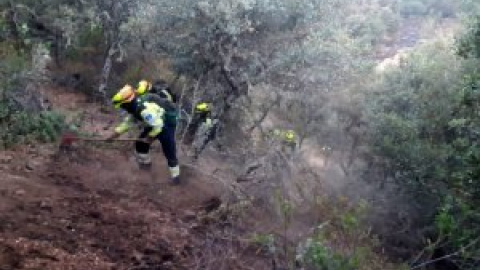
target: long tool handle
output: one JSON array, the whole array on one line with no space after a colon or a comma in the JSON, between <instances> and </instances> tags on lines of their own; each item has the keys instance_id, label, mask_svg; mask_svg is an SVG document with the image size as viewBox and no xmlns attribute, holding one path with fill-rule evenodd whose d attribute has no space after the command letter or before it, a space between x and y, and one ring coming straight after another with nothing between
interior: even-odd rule
<instances>
[{"instance_id":1,"label":"long tool handle","mask_svg":"<svg viewBox=\"0 0 480 270\"><path fill-rule=\"evenodd\" d=\"M129 138L120 138L112 139L96 138L91 138L77 137L76 140L89 141L128 141L133 142L131 141L136 141L140 140L141 142L141 139Z\"/></svg>"}]
</instances>

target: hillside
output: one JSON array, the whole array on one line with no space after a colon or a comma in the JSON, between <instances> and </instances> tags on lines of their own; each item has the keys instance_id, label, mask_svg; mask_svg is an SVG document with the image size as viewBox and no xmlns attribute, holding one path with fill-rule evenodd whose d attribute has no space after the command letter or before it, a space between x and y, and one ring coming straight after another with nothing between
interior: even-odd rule
<instances>
[{"instance_id":1,"label":"hillside","mask_svg":"<svg viewBox=\"0 0 480 270\"><path fill-rule=\"evenodd\" d=\"M478 163L480 159L479 72L480 3L476 1L422 0L315 0L303 2L292 0L190 0L168 1L109 0L93 1L45 0L0 1L0 270L97 269L318 270L477 270L479 266L480 234L480 192ZM138 166L134 151L148 146L137 140L138 126L121 135L111 133L129 111L140 121L160 132L152 148L153 167L145 170ZM171 185L169 179L176 169L175 147L180 164L181 185ZM135 99L145 91L165 96L171 102L148 95Z\"/></svg>"},{"instance_id":2,"label":"hillside","mask_svg":"<svg viewBox=\"0 0 480 270\"><path fill-rule=\"evenodd\" d=\"M225 190L214 179L188 167L182 168L185 186L173 187L167 184L165 166L161 158L156 158L152 172L139 170L129 158L129 146L91 145L81 143L67 150L60 150L56 144L24 147L2 152L1 160L2 170L0 229L0 269L189 269L210 265L238 265L237 269L244 269L243 265L253 266L257 269L267 269L268 260L256 252L253 245L235 238L227 238L230 233L242 235L242 223L230 224L230 220L216 217L215 211L220 207ZM204 253L208 245L210 255Z\"/></svg>"}]
</instances>

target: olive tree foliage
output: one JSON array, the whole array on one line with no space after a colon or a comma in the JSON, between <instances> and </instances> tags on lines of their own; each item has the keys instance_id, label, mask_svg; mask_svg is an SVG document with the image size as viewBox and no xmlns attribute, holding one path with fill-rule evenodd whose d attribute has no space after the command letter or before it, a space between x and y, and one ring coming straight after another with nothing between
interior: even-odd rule
<instances>
[{"instance_id":1,"label":"olive tree foliage","mask_svg":"<svg viewBox=\"0 0 480 270\"><path fill-rule=\"evenodd\" d=\"M49 7L45 4L40 4L34 1L5 1L0 3L1 16L0 19L0 27L2 30L0 37L0 46L4 61L3 68L10 71L2 74L8 82L4 86L8 85L7 89L3 89L7 99L17 104L21 109L33 111L39 111L45 109L41 96L33 91L37 87L49 79L48 66L51 61L49 49L49 43L53 42L58 38L57 29L53 26L47 25L45 18L37 14L37 11L43 11Z\"/></svg>"},{"instance_id":2,"label":"olive tree foliage","mask_svg":"<svg viewBox=\"0 0 480 270\"><path fill-rule=\"evenodd\" d=\"M120 1L112 0L96 0L93 8L92 13L96 15L96 20L103 31L104 35L104 41L106 46L105 59L100 78L98 89L98 93L104 98L106 98L109 77L112 67L113 58L117 57L120 61L125 52L124 46L126 33L122 32L122 27L129 19L140 2L135 0L124 0Z\"/></svg>"},{"instance_id":3,"label":"olive tree foliage","mask_svg":"<svg viewBox=\"0 0 480 270\"><path fill-rule=\"evenodd\" d=\"M168 58L177 74L189 78L192 86L183 94L188 103L193 103L199 99L206 100L214 103L214 115L222 119L222 123L228 123L238 128L228 128L238 134L241 127L252 127L259 123L268 110L248 110L261 99L265 97L266 108L277 106L280 93L287 90L300 92L304 90L298 85L294 87L293 82L297 72L307 64L302 51L303 43L316 28L329 23L330 18L336 13L332 11L334 5L343 2L339 0L323 3L323 1L310 1L300 4L295 1L284 0L270 1L189 1L154 1L144 4L129 26L132 30L130 40L137 41L139 50L157 54ZM274 90L267 92L266 88Z\"/></svg>"},{"instance_id":4,"label":"olive tree foliage","mask_svg":"<svg viewBox=\"0 0 480 270\"><path fill-rule=\"evenodd\" d=\"M121 28L135 8L138 1L91 1L57 0L36 1L28 0L12 1L8 0L0 2L1 19L0 24L2 31L0 38L2 50L19 54L18 60L24 61L25 68L7 75L8 83L6 89L1 89L5 96L5 104L15 104L15 110L32 110L37 112L48 108L48 104L43 104L44 100L37 90L42 84L50 81L56 75L49 73L53 65L52 59L60 68L69 50L76 49L81 46L82 38L82 33L91 32L92 29L98 29L102 37L96 45L98 50L104 50L103 63L103 69L95 79L98 84L97 94L104 99L111 68L113 57L122 56L124 41L124 35ZM26 135L39 127L34 126L26 131L18 131L18 135ZM11 119L11 124L15 123L15 119ZM9 49L12 44L13 50Z\"/></svg>"},{"instance_id":5,"label":"olive tree foliage","mask_svg":"<svg viewBox=\"0 0 480 270\"><path fill-rule=\"evenodd\" d=\"M348 56L338 49L342 41L350 42L347 36L343 41L336 29L342 27L343 15L342 8L346 1L308 1L300 4L295 1L281 0L275 1L179 1L174 3L158 1L147 7L131 22L132 29L136 29L131 38L139 41L144 50L154 51L169 57L178 73L197 79L203 78L202 88L209 89L207 96L223 102L222 108L228 108L232 105L230 99L251 95L252 88L262 83L267 83L285 92L300 92L311 86L330 90L336 82L344 79L345 67L351 66ZM215 90L215 85L220 83L222 89ZM221 90L226 93L216 93Z\"/></svg>"},{"instance_id":6,"label":"olive tree foliage","mask_svg":"<svg viewBox=\"0 0 480 270\"><path fill-rule=\"evenodd\" d=\"M420 1L416 0L393 0L390 4L394 6L395 11L399 12L402 16L407 18L423 16L431 16L443 18L452 18L461 17L465 15L472 16L477 15L480 7L478 1L472 0L461 0L457 1L441 0L424 0Z\"/></svg>"},{"instance_id":7,"label":"olive tree foliage","mask_svg":"<svg viewBox=\"0 0 480 270\"><path fill-rule=\"evenodd\" d=\"M316 114L326 101L325 93L333 92L357 79L367 47L357 39L351 28L362 24L366 20L353 15L355 10L347 8L350 4L361 5L360 1L353 3L349 1L310 1L299 3L295 1L279 0L275 1L179 1L174 3L158 1L143 6L141 10L129 24L132 30L131 40L136 40L140 50L154 52L169 57L176 71L191 78L195 81L201 81L198 95L215 102L219 115L242 102L243 108L250 109L251 114L246 118L246 126L258 127L258 120L265 116L265 108L277 109L280 104L285 115L293 113L288 108L299 108L298 117L294 120L307 121L317 118ZM302 102L310 103L311 110L301 112Z\"/></svg>"},{"instance_id":8,"label":"olive tree foliage","mask_svg":"<svg viewBox=\"0 0 480 270\"><path fill-rule=\"evenodd\" d=\"M296 130L301 144L306 138L321 137L326 125L327 119L334 109L330 102L330 96L340 89L345 89L369 71L365 61L366 50L371 49L370 39L364 39L364 34L352 30L353 26L357 27L369 21L363 17L355 16L356 10L351 5L363 5L365 1L347 1L343 0L325 1L258 0L240 1L143 1L137 12L125 26L129 34L126 39L131 45L129 53L141 52L143 58L150 56L167 58L178 75L188 78L189 83L181 95L182 105L200 100L206 100L214 103L214 116L222 120L218 141L227 141L233 157L243 153L244 164L253 164L247 171L260 161L263 174L271 176L272 169L270 165L277 164L274 169L288 169L288 163L280 149L272 145L264 130L270 126ZM366 13L375 14L373 8ZM272 177L273 181L281 177ZM345 119L346 126L350 120ZM367 1L374 4L378 1Z\"/></svg>"},{"instance_id":9,"label":"olive tree foliage","mask_svg":"<svg viewBox=\"0 0 480 270\"><path fill-rule=\"evenodd\" d=\"M360 142L365 131L358 98L355 92L361 90L371 67L369 51L388 31L394 31L396 19L388 7L381 7L380 1L313 1L301 2L284 0L272 1L161 1L143 2L137 13L124 27L131 33L127 39L131 44L131 50L168 58L176 72L190 79L190 84L183 94L183 100L196 101L205 99L214 103L215 117L221 118L223 129L219 140L228 141L234 152L244 151L248 164L256 164L255 160L264 160L263 170L270 171L269 164L279 164L285 161L281 154L257 149L262 148L278 151L277 146L272 148L265 131L272 126L295 130L299 136L300 147L307 137L345 154L342 167L347 174L360 152ZM257 147L254 151L244 150L252 146ZM272 162L267 156L279 161ZM288 168L284 164L278 168ZM363 16L357 15L360 9Z\"/></svg>"},{"instance_id":10,"label":"olive tree foliage","mask_svg":"<svg viewBox=\"0 0 480 270\"><path fill-rule=\"evenodd\" d=\"M116 1L84 0L54 0L40 1L22 0L20 1L6 1L3 6L8 32L17 44L18 49L34 43L42 43L49 47L57 64L61 65L66 55L69 50L76 50L81 47L85 34L97 30L102 36L95 45L97 50L103 50L103 63L101 72L96 80L98 84L96 94L105 99L110 74L114 58L121 60L128 44L125 39L125 32L122 27L138 7L139 1L129 0Z\"/></svg>"},{"instance_id":11,"label":"olive tree foliage","mask_svg":"<svg viewBox=\"0 0 480 270\"><path fill-rule=\"evenodd\" d=\"M411 202L421 214L421 219L412 220L410 230L421 231L428 246L417 258L413 264L422 265L421 259L428 261L433 255L432 251L436 249L447 255L441 260L454 264L461 269L478 269L480 262L478 256L480 249L479 188L478 161L480 150L478 143L478 100L478 67L479 61L476 37L479 31L479 25L477 21L457 45L460 57L451 50L451 44L444 46L438 43L416 52L403 62L399 69L386 74L376 85L374 94L370 97L371 103L369 116L372 124L369 130L371 137L370 145L376 155L382 158L382 166L386 173L386 180L395 180L411 198Z\"/></svg>"},{"instance_id":12,"label":"olive tree foliage","mask_svg":"<svg viewBox=\"0 0 480 270\"><path fill-rule=\"evenodd\" d=\"M1 31L0 38L0 55L2 59L0 66L0 149L6 148L16 144L29 143L39 140L44 141L54 140L63 126L63 118L58 114L52 111L48 103L36 89L46 81L49 75L47 67L51 59L48 47L44 42L43 36L50 41L55 39L55 32L46 28L33 9L33 5L28 5L12 1L0 2L0 27Z\"/></svg>"},{"instance_id":13,"label":"olive tree foliage","mask_svg":"<svg viewBox=\"0 0 480 270\"><path fill-rule=\"evenodd\" d=\"M56 22L64 26L64 36L67 40L67 47L70 43L73 46L78 45L79 31L84 31L86 27L92 29L99 28L103 36L102 44L98 44L104 49L104 62L98 80L97 94L104 99L107 97L107 90L111 71L114 60L122 61L127 49L128 43L126 39L127 35L124 26L137 9L140 2L135 0L123 0L119 1L111 0L93 0L89 1L77 1L72 4L68 2L66 4L60 12L64 14L66 20L76 20L72 23L66 23L63 19Z\"/></svg>"}]
</instances>

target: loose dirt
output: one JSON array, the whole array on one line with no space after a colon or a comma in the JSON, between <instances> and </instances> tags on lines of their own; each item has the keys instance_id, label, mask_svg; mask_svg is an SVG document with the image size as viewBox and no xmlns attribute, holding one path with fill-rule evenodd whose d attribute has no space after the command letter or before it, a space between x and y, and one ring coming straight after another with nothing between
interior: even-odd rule
<instances>
[{"instance_id":1,"label":"loose dirt","mask_svg":"<svg viewBox=\"0 0 480 270\"><path fill-rule=\"evenodd\" d=\"M193 269L195 255L202 253L205 233L212 229L217 229L218 224L206 224L199 222L198 216L215 202L214 209L220 204L223 191L221 185L187 167L182 168L182 186L171 186L168 182L166 166L159 152L154 154L156 158L152 169L147 171L139 169L124 150L111 149L104 145L91 146L77 145L66 151L57 151L53 145L1 153L3 166L0 187L0 270L21 269L164 269ZM254 254L243 256L258 262L262 262ZM227 266L219 269L236 269Z\"/></svg>"},{"instance_id":2,"label":"loose dirt","mask_svg":"<svg viewBox=\"0 0 480 270\"><path fill-rule=\"evenodd\" d=\"M114 269L118 270L191 269L245 269L245 265L257 269L268 269L270 261L247 241L239 240L247 237L247 230L242 229L242 225L230 223L217 217L209 217L209 213L223 205L228 194L223 183L194 166L181 166L182 184L176 187L169 184L167 166L158 145L153 153L154 164L150 170L140 170L132 158L133 146L129 143L111 143L77 142L69 148L60 150L58 145L24 146L0 153L0 270L26 269L69 270L93 270ZM72 121L80 117L81 131L103 136L107 135L118 116L111 112L103 113L101 107L85 99L83 95L64 89L42 89L44 96L48 98L53 108L60 110Z\"/></svg>"}]
</instances>

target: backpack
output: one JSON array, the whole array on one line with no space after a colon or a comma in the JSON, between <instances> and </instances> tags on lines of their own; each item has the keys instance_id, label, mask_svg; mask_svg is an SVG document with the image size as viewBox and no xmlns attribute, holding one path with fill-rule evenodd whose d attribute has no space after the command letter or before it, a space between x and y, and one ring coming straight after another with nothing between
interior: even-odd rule
<instances>
[{"instance_id":1,"label":"backpack","mask_svg":"<svg viewBox=\"0 0 480 270\"><path fill-rule=\"evenodd\" d=\"M162 98L160 95L153 93L150 92L140 97L140 101L143 102L152 102L158 105L164 109L165 111L165 124L169 125L170 126L176 126L179 116L178 109L176 105L172 102L166 98Z\"/></svg>"}]
</instances>

